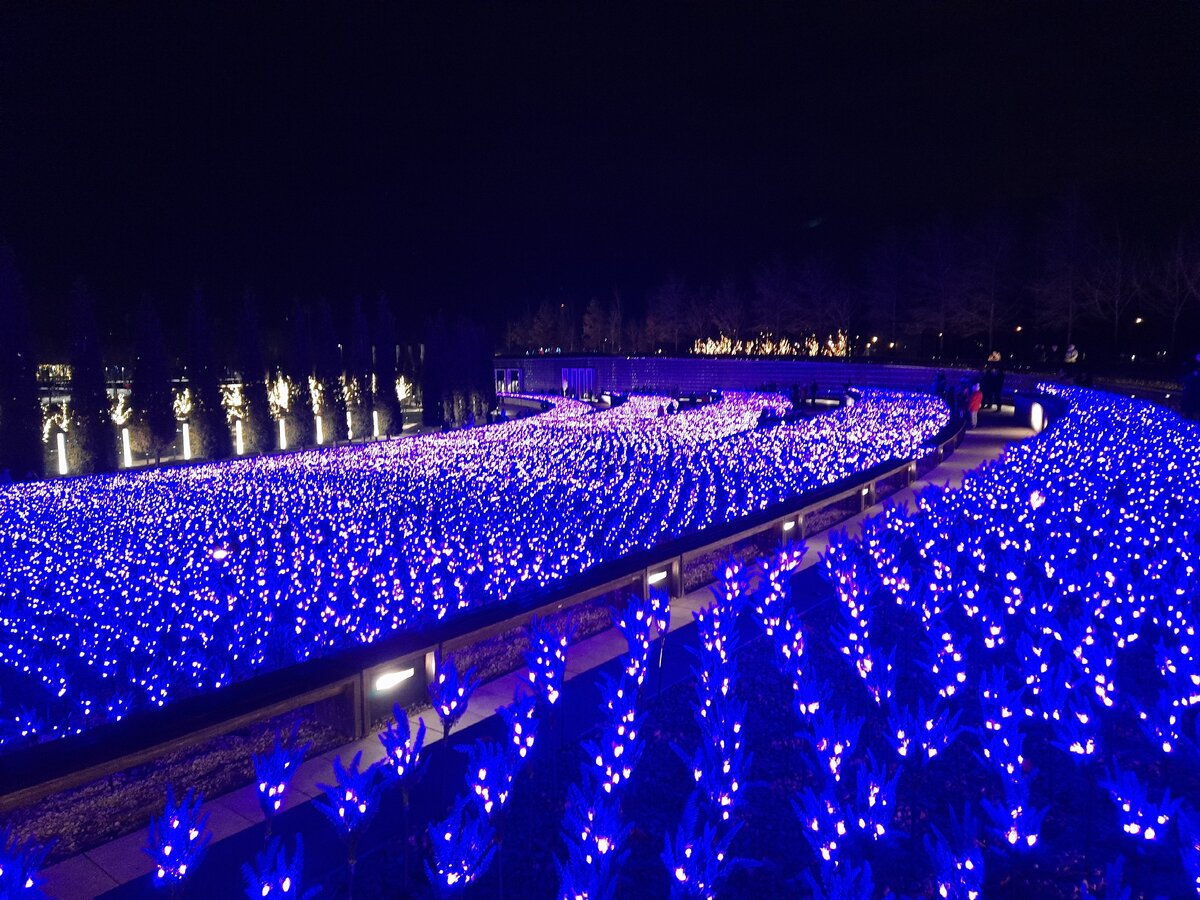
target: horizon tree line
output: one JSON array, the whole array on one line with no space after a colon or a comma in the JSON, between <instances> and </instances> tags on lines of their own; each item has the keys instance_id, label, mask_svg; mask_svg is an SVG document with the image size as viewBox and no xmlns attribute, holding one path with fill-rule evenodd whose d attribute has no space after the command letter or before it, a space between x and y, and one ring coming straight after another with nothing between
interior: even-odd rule
<instances>
[{"instance_id":1,"label":"horizon tree line","mask_svg":"<svg viewBox=\"0 0 1200 900\"><path fill-rule=\"evenodd\" d=\"M812 253L775 256L742 273L703 283L672 273L637 302L619 290L547 299L508 321L506 350L618 353L691 353L707 340L724 338L750 346L763 335L775 339L774 346L803 347L810 337L858 336L857 351L870 349L905 357L986 357L994 351L1024 355L1027 362L1059 362L1068 344L1107 364L1149 355L1167 364L1178 362L1184 340L1200 322L1200 228L1183 228L1165 245L1135 245L1116 223L1105 227L1080 199L1068 195L1034 221L995 212L963 224L942 219L906 230L890 229L865 254L847 262ZM1145 334L1132 341L1132 332L1143 325ZM1145 336L1152 332L1159 338L1151 347Z\"/></svg>"},{"instance_id":2,"label":"horizon tree line","mask_svg":"<svg viewBox=\"0 0 1200 900\"><path fill-rule=\"evenodd\" d=\"M48 453L53 455L61 433L70 475L117 471L125 439L130 452L159 463L171 450L181 451L185 426L190 458L218 459L398 433L404 428L403 405L417 405L424 395L439 398L424 411L426 425L463 424L468 414L483 421L494 400L490 341L470 322L432 320L422 343L401 344L388 297L381 294L371 306L357 297L349 308L348 327L341 330L329 303L294 304L283 346L268 358L254 293L243 294L236 323L216 331L203 292L194 289L188 305L185 337L175 358L168 349L156 304L143 296L135 318L134 359L125 381L113 388L106 374L106 349L96 317L97 303L82 278L70 290L68 366L67 398L44 408L27 300L11 248L0 243L0 341L0 481L43 478ZM435 378L422 392L422 376Z\"/></svg>"}]
</instances>

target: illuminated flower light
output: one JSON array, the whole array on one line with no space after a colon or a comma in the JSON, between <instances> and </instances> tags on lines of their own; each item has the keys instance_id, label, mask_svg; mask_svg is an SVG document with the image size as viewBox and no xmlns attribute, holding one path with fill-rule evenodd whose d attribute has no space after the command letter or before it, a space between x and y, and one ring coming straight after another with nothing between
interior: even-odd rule
<instances>
[{"instance_id":1,"label":"illuminated flower light","mask_svg":"<svg viewBox=\"0 0 1200 900\"><path fill-rule=\"evenodd\" d=\"M537 695L527 695L521 696L515 694L513 701L510 705L498 708L497 711L506 723L508 734L507 745L514 767L518 770L526 761L535 744L539 721L537 717Z\"/></svg>"},{"instance_id":2,"label":"illuminated flower light","mask_svg":"<svg viewBox=\"0 0 1200 900\"><path fill-rule=\"evenodd\" d=\"M834 781L840 781L845 761L851 756L858 741L864 720L860 717L845 716L841 711L829 712L820 707L810 718L813 734L806 736L810 747L817 759L819 768L824 772L832 776Z\"/></svg>"},{"instance_id":3,"label":"illuminated flower light","mask_svg":"<svg viewBox=\"0 0 1200 900\"><path fill-rule=\"evenodd\" d=\"M791 608L791 579L794 572L799 566L808 550L805 544L799 544L768 558L758 560L758 567L765 583L749 597L751 611L760 627L768 637L775 639L775 630L782 626L782 620Z\"/></svg>"},{"instance_id":4,"label":"illuminated flower light","mask_svg":"<svg viewBox=\"0 0 1200 900\"><path fill-rule=\"evenodd\" d=\"M698 804L690 800L685 807L683 816L674 836L667 835L661 858L668 872L672 896L714 900L720 886L735 862L728 854L729 848L740 829L741 823L720 829L716 823L703 820Z\"/></svg>"},{"instance_id":5,"label":"illuminated flower light","mask_svg":"<svg viewBox=\"0 0 1200 900\"><path fill-rule=\"evenodd\" d=\"M896 789L900 774L899 767L889 778L886 765L878 763L868 752L866 763L857 770L854 814L852 818L859 830L874 840L883 839L890 827L896 811Z\"/></svg>"},{"instance_id":6,"label":"illuminated flower light","mask_svg":"<svg viewBox=\"0 0 1200 900\"><path fill-rule=\"evenodd\" d=\"M491 741L481 740L459 749L468 756L466 776L468 786L487 818L492 819L504 809L510 796L515 773L510 756L504 747Z\"/></svg>"},{"instance_id":7,"label":"illuminated flower light","mask_svg":"<svg viewBox=\"0 0 1200 900\"><path fill-rule=\"evenodd\" d=\"M1073 701L1066 706L1056 729L1056 739L1053 744L1068 753L1077 765L1083 764L1096 754L1099 747L1100 729L1094 712L1085 699Z\"/></svg>"},{"instance_id":8,"label":"illuminated flower light","mask_svg":"<svg viewBox=\"0 0 1200 900\"><path fill-rule=\"evenodd\" d=\"M352 867L354 863L357 844L377 813L381 801L384 782L379 765L370 765L365 770L361 769L362 752L358 751L354 756L349 767L344 766L340 756L334 757L333 766L335 783L331 785L320 783L316 786L326 795L314 801L314 805L327 819L347 845Z\"/></svg>"},{"instance_id":9,"label":"illuminated flower light","mask_svg":"<svg viewBox=\"0 0 1200 900\"><path fill-rule=\"evenodd\" d=\"M564 900L586 900L613 896L620 868L629 853L625 847L632 826L621 822L618 802L614 795L600 793L594 796L586 795L577 784L569 784L567 808L563 823L563 839L567 849L566 861L555 859L560 878L558 897Z\"/></svg>"},{"instance_id":10,"label":"illuminated flower light","mask_svg":"<svg viewBox=\"0 0 1200 900\"><path fill-rule=\"evenodd\" d=\"M535 692L546 704L553 706L560 697L567 663L567 649L570 638L569 632L558 633L553 630L547 622L535 617L528 626L530 648L525 654L529 681Z\"/></svg>"},{"instance_id":11,"label":"illuminated flower light","mask_svg":"<svg viewBox=\"0 0 1200 900\"><path fill-rule=\"evenodd\" d=\"M696 718L701 730L701 739L698 749L689 761L696 786L696 795L706 801L709 814L715 819L728 820L732 812L741 802L745 774L751 764L752 755L744 751L742 730L747 705L730 697L719 697L708 708L698 707Z\"/></svg>"},{"instance_id":12,"label":"illuminated flower light","mask_svg":"<svg viewBox=\"0 0 1200 900\"><path fill-rule=\"evenodd\" d=\"M450 896L460 893L487 871L495 852L495 830L472 794L458 799L446 819L428 825L431 860L426 862L426 871L429 881L440 896Z\"/></svg>"},{"instance_id":13,"label":"illuminated flower light","mask_svg":"<svg viewBox=\"0 0 1200 900\"><path fill-rule=\"evenodd\" d=\"M149 840L144 852L151 857L153 865L153 880L156 885L179 884L194 870L202 858L212 835L207 829L208 812L200 813L203 795L195 795L191 789L179 803L175 801L172 788L168 787L165 807L161 816L152 818L149 830Z\"/></svg>"},{"instance_id":14,"label":"illuminated flower light","mask_svg":"<svg viewBox=\"0 0 1200 900\"><path fill-rule=\"evenodd\" d=\"M256 854L254 865L244 864L242 870L247 896L253 898L268 898L281 897L302 900L317 896L317 887L304 891L301 880L303 865L303 842L301 834L297 834L294 852L289 856L286 846L278 836L272 838L266 849Z\"/></svg>"},{"instance_id":15,"label":"illuminated flower light","mask_svg":"<svg viewBox=\"0 0 1200 900\"><path fill-rule=\"evenodd\" d=\"M38 845L30 839L19 840L8 825L0 830L0 896L17 898L42 896L41 887L43 881L37 873L50 847Z\"/></svg>"},{"instance_id":16,"label":"illuminated flower light","mask_svg":"<svg viewBox=\"0 0 1200 900\"><path fill-rule=\"evenodd\" d=\"M929 664L929 670L939 694L942 698L951 698L967 681L967 666L964 650L967 642L965 638L961 639L956 646L954 635L947 627L936 628L937 635L934 641L934 658Z\"/></svg>"},{"instance_id":17,"label":"illuminated flower light","mask_svg":"<svg viewBox=\"0 0 1200 900\"><path fill-rule=\"evenodd\" d=\"M466 712L470 698L480 683L474 676L474 668L468 669L461 677L452 658L442 659L436 668L435 676L429 687L429 696L434 709L438 715L443 727L443 737L447 737L455 724Z\"/></svg>"},{"instance_id":18,"label":"illuminated flower light","mask_svg":"<svg viewBox=\"0 0 1200 900\"><path fill-rule=\"evenodd\" d=\"M827 863L839 864L839 847L848 830L848 818L831 792L827 791L819 795L807 787L799 791L791 800L793 811L802 824L802 833L819 859Z\"/></svg>"},{"instance_id":19,"label":"illuminated flower light","mask_svg":"<svg viewBox=\"0 0 1200 900\"><path fill-rule=\"evenodd\" d=\"M626 673L629 677L634 679L639 687L644 681L649 663L651 648L651 632L653 625L653 609L650 599L643 600L635 597L629 600L622 611L613 610L613 617L616 629L625 637L628 646Z\"/></svg>"},{"instance_id":20,"label":"illuminated flower light","mask_svg":"<svg viewBox=\"0 0 1200 900\"><path fill-rule=\"evenodd\" d=\"M979 736L984 759L991 763L1000 776L1002 783L1009 784L1023 780L1025 776L1024 736L1013 729L1002 731L984 731Z\"/></svg>"},{"instance_id":21,"label":"illuminated flower light","mask_svg":"<svg viewBox=\"0 0 1200 900\"><path fill-rule=\"evenodd\" d=\"M262 756L255 754L253 760L256 779L256 794L265 818L270 821L281 808L286 790L311 746L310 742L297 746L297 728L293 730L288 742L291 747L285 747L280 733L276 732L274 746L271 752Z\"/></svg>"},{"instance_id":22,"label":"illuminated flower light","mask_svg":"<svg viewBox=\"0 0 1200 900\"><path fill-rule=\"evenodd\" d=\"M393 705L393 720L377 735L385 752L384 760L385 770L392 782L400 782L413 772L419 763L426 733L426 727L423 718L418 718L418 728L414 737L411 733L411 728L407 714L403 708L398 705Z\"/></svg>"},{"instance_id":23,"label":"illuminated flower light","mask_svg":"<svg viewBox=\"0 0 1200 900\"><path fill-rule=\"evenodd\" d=\"M812 673L804 673L796 676L793 682L793 708L802 721L811 724L814 717L825 707L832 694L832 690L824 680Z\"/></svg>"},{"instance_id":24,"label":"illuminated flower light","mask_svg":"<svg viewBox=\"0 0 1200 900\"><path fill-rule=\"evenodd\" d=\"M717 568L717 580L710 589L724 616L731 621L737 619L749 597L749 575L743 562L735 558L731 558Z\"/></svg>"},{"instance_id":25,"label":"illuminated flower light","mask_svg":"<svg viewBox=\"0 0 1200 900\"><path fill-rule=\"evenodd\" d=\"M968 804L961 819L951 810L951 833L948 839L935 826L931 826L932 836L928 834L924 837L924 846L933 865L937 895L945 900L979 900L982 896L984 877L984 860L978 838L975 820Z\"/></svg>"},{"instance_id":26,"label":"illuminated flower light","mask_svg":"<svg viewBox=\"0 0 1200 900\"><path fill-rule=\"evenodd\" d=\"M1041 826L1048 808L1033 808L1030 803L1029 781L1023 778L1004 782L1004 797L1002 803L985 799L982 805L992 824L993 832L1003 845L1016 850L1025 850L1034 847L1039 839Z\"/></svg>"},{"instance_id":27,"label":"illuminated flower light","mask_svg":"<svg viewBox=\"0 0 1200 900\"><path fill-rule=\"evenodd\" d=\"M1138 709L1138 717L1139 725L1149 740L1165 754L1171 754L1180 746L1183 736L1180 724L1181 709L1170 699L1170 695L1165 691L1160 694L1154 707L1147 709Z\"/></svg>"},{"instance_id":28,"label":"illuminated flower light","mask_svg":"<svg viewBox=\"0 0 1200 900\"><path fill-rule=\"evenodd\" d=\"M994 667L981 675L979 687L980 703L983 728L989 732L1014 731L1017 725L1016 714L1020 710L1022 690L1008 687L1004 668Z\"/></svg>"},{"instance_id":29,"label":"illuminated flower light","mask_svg":"<svg viewBox=\"0 0 1200 900\"><path fill-rule=\"evenodd\" d=\"M729 392L718 402L662 419L655 414L662 398L638 398L604 413L561 398L542 416L464 432L259 458L0 489L0 516L23 524L0 540L0 574L12 595L31 599L8 612L7 633L21 636L0 646L0 666L12 715L0 722L0 746L61 736L305 660L321 658L579 575L594 565L760 510L886 461L920 456L948 416L944 404L924 396L865 392L862 402L807 422L760 431L755 428L761 410L785 406L777 396Z\"/></svg>"},{"instance_id":30,"label":"illuminated flower light","mask_svg":"<svg viewBox=\"0 0 1200 900\"><path fill-rule=\"evenodd\" d=\"M660 639L665 638L670 628L670 617L671 613L670 596L667 591L651 585L649 592L651 615Z\"/></svg>"},{"instance_id":31,"label":"illuminated flower light","mask_svg":"<svg viewBox=\"0 0 1200 900\"><path fill-rule=\"evenodd\" d=\"M627 675L615 680L601 672L601 701L603 719L598 740L582 742L583 750L596 769L596 782L600 790L608 794L627 784L644 748L644 742L640 737L642 717L636 712L636 681Z\"/></svg>"},{"instance_id":32,"label":"illuminated flower light","mask_svg":"<svg viewBox=\"0 0 1200 900\"><path fill-rule=\"evenodd\" d=\"M1114 767L1107 778L1098 783L1108 791L1116 807L1118 819L1125 834L1150 842L1166 837L1168 825L1181 807L1180 801L1173 799L1168 788L1157 802L1150 800L1147 788L1131 770L1122 770Z\"/></svg>"},{"instance_id":33,"label":"illuminated flower light","mask_svg":"<svg viewBox=\"0 0 1200 900\"><path fill-rule=\"evenodd\" d=\"M907 707L901 707L893 711L889 718L889 741L902 759L916 759L923 762L933 759L945 750L964 731L958 724L961 712L952 712L936 700L927 710L922 697L915 711Z\"/></svg>"}]
</instances>

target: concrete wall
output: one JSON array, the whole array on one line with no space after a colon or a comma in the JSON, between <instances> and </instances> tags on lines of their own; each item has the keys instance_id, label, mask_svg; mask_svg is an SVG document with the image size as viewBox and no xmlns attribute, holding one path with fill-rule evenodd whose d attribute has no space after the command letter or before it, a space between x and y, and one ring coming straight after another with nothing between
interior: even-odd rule
<instances>
[{"instance_id":1,"label":"concrete wall","mask_svg":"<svg viewBox=\"0 0 1200 900\"><path fill-rule=\"evenodd\" d=\"M808 385L816 380L821 396L838 396L849 381L850 386L928 392L932 387L938 367L885 365L879 363L809 360L756 360L706 357L682 357L547 356L543 357L502 356L495 359L496 370L519 370L522 390L531 392L561 394L563 389L563 370L569 368L594 368L596 391L624 391L636 388L701 394L712 389L757 389L771 383L784 390L793 384ZM1009 372L1004 385L1005 396L1034 386L1041 376ZM969 370L945 368L949 382L955 385Z\"/></svg>"}]
</instances>

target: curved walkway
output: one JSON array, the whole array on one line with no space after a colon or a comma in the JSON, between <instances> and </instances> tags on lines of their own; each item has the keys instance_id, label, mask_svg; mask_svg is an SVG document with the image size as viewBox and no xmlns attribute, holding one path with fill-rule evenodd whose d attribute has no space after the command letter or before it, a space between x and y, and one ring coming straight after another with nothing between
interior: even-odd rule
<instances>
[{"instance_id":1,"label":"curved walkway","mask_svg":"<svg viewBox=\"0 0 1200 900\"><path fill-rule=\"evenodd\" d=\"M148 836L144 828L43 870L45 892L49 897L77 900L99 896L143 878L151 872L151 860L143 851ZM1000 456L1007 445L1033 435L1029 428L1014 426L1010 407L1002 414L981 414L980 427L968 432L956 452L912 485L890 496L892 502L913 502L917 492L931 484L960 486L964 473ZM383 749L375 734L311 758L302 765L285 796L285 811L306 804L321 793L316 784L331 780L334 757L349 759L361 750L364 766L383 758ZM252 784L206 803L213 845L262 823L263 819ZM568 681L603 666L628 650L624 638L614 627L570 647L566 675ZM527 682L524 668L483 685L475 693L455 735L473 725L495 718L495 708L510 703L518 686ZM692 612L711 603L709 588L702 588L672 602L672 631L692 624ZM809 551L801 568L814 565L827 544L829 531L807 537ZM855 533L863 521L879 512L876 506L835 527ZM439 726L430 721L425 744L431 746L441 740ZM417 716L409 716L415 730ZM315 846L315 842L306 841L306 848ZM327 828L322 820L315 828Z\"/></svg>"}]
</instances>

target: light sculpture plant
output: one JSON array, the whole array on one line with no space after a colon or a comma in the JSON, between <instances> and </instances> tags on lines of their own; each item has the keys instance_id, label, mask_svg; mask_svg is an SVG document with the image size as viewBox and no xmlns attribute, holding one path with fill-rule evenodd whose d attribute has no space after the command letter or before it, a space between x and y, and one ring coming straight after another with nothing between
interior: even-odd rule
<instances>
[{"instance_id":1,"label":"light sculpture plant","mask_svg":"<svg viewBox=\"0 0 1200 900\"><path fill-rule=\"evenodd\" d=\"M525 655L528 671L528 679L536 694L549 706L555 706L560 696L565 675L570 635L568 631L557 632L544 620L534 618L528 627L530 648Z\"/></svg>"},{"instance_id":2,"label":"light sculpture plant","mask_svg":"<svg viewBox=\"0 0 1200 900\"><path fill-rule=\"evenodd\" d=\"M5 826L0 832L0 896L16 898L41 896L42 880L38 873L50 846L39 845L31 839L21 840L13 832L9 826Z\"/></svg>"},{"instance_id":3,"label":"light sculpture plant","mask_svg":"<svg viewBox=\"0 0 1200 900\"><path fill-rule=\"evenodd\" d=\"M491 821L506 807L511 794L515 772L512 765L512 759L503 746L491 741L481 740L460 749L468 756L466 777L469 789L477 800L485 816Z\"/></svg>"},{"instance_id":4,"label":"light sculpture plant","mask_svg":"<svg viewBox=\"0 0 1200 900\"><path fill-rule=\"evenodd\" d=\"M286 790L311 746L310 743L299 744L297 740L298 729L294 729L285 745L280 733L276 732L273 749L262 756L255 754L253 760L256 779L256 794L261 809L268 824L268 831L275 815L281 810Z\"/></svg>"},{"instance_id":5,"label":"light sculpture plant","mask_svg":"<svg viewBox=\"0 0 1200 900\"><path fill-rule=\"evenodd\" d=\"M378 764L361 769L362 752L358 751L347 768L338 755L333 761L334 785L319 783L318 787L326 795L314 801L315 807L324 815L345 845L349 872L349 884L352 892L359 848L362 838L379 811L385 779Z\"/></svg>"},{"instance_id":6,"label":"light sculpture plant","mask_svg":"<svg viewBox=\"0 0 1200 900\"><path fill-rule=\"evenodd\" d=\"M651 599L629 598L623 610L613 610L614 625L626 640L628 648L626 674L635 680L638 686L643 684L648 670L651 651L651 637L654 620L654 609Z\"/></svg>"},{"instance_id":7,"label":"light sculpture plant","mask_svg":"<svg viewBox=\"0 0 1200 900\"><path fill-rule=\"evenodd\" d=\"M426 863L426 872L430 883L440 896L452 896L462 892L486 872L495 855L495 831L489 819L473 795L465 795L458 799L446 818L429 826L431 860Z\"/></svg>"},{"instance_id":8,"label":"light sculpture plant","mask_svg":"<svg viewBox=\"0 0 1200 900\"><path fill-rule=\"evenodd\" d=\"M156 885L168 886L180 883L192 873L201 860L212 836L207 827L209 813L200 811L204 795L196 795L190 790L179 802L175 801L172 787L168 787L164 811L160 816L152 818L149 830L149 840L145 850L153 862L153 880Z\"/></svg>"},{"instance_id":9,"label":"light sculpture plant","mask_svg":"<svg viewBox=\"0 0 1200 900\"><path fill-rule=\"evenodd\" d=\"M461 676L453 659L448 657L439 661L428 690L431 703L441 722L443 731L443 738L447 738L454 726L467 711L470 698L479 685L479 681L474 677L474 669L469 669Z\"/></svg>"},{"instance_id":10,"label":"light sculpture plant","mask_svg":"<svg viewBox=\"0 0 1200 900\"><path fill-rule=\"evenodd\" d=\"M304 891L302 884L303 856L303 837L297 833L294 850L290 855L283 841L279 837L272 838L266 849L257 854L253 864L244 864L242 868L247 900L273 900L278 897L287 900L307 900L318 895L319 889L314 887Z\"/></svg>"},{"instance_id":11,"label":"light sculpture plant","mask_svg":"<svg viewBox=\"0 0 1200 900\"><path fill-rule=\"evenodd\" d=\"M504 720L507 727L507 736L506 747L511 757L514 769L519 770L527 762L536 740L539 721L537 714L537 696L529 694L515 694L512 704L501 707L496 710Z\"/></svg>"},{"instance_id":12,"label":"light sculpture plant","mask_svg":"<svg viewBox=\"0 0 1200 900\"><path fill-rule=\"evenodd\" d=\"M704 818L695 802L689 801L684 810L681 822L673 836L667 834L661 858L669 874L670 892L672 898L701 898L711 900L717 896L718 889L736 861L729 856L729 848L741 827L740 823L721 829L714 823Z\"/></svg>"},{"instance_id":13,"label":"light sculpture plant","mask_svg":"<svg viewBox=\"0 0 1200 900\"><path fill-rule=\"evenodd\" d=\"M398 705L393 705L393 720L378 735L385 754L383 762L384 772L392 782L402 782L415 771L420 762L426 734L426 728L423 717L418 719L418 726L415 736L411 732L411 727L406 711Z\"/></svg>"},{"instance_id":14,"label":"light sculpture plant","mask_svg":"<svg viewBox=\"0 0 1200 900\"><path fill-rule=\"evenodd\" d=\"M1158 800L1151 800L1148 788L1133 771L1114 767L1108 776L1099 785L1107 790L1116 806L1118 819L1125 834L1150 842L1161 840L1167 836L1167 829L1181 807L1180 801L1171 797L1170 788L1166 789Z\"/></svg>"},{"instance_id":15,"label":"light sculpture plant","mask_svg":"<svg viewBox=\"0 0 1200 900\"><path fill-rule=\"evenodd\" d=\"M978 838L977 824L968 805L961 818L951 809L951 829L947 837L935 826L931 826L931 833L924 836L924 846L933 866L934 878L937 894L945 900L979 900L983 895L985 872L983 852Z\"/></svg>"}]
</instances>

